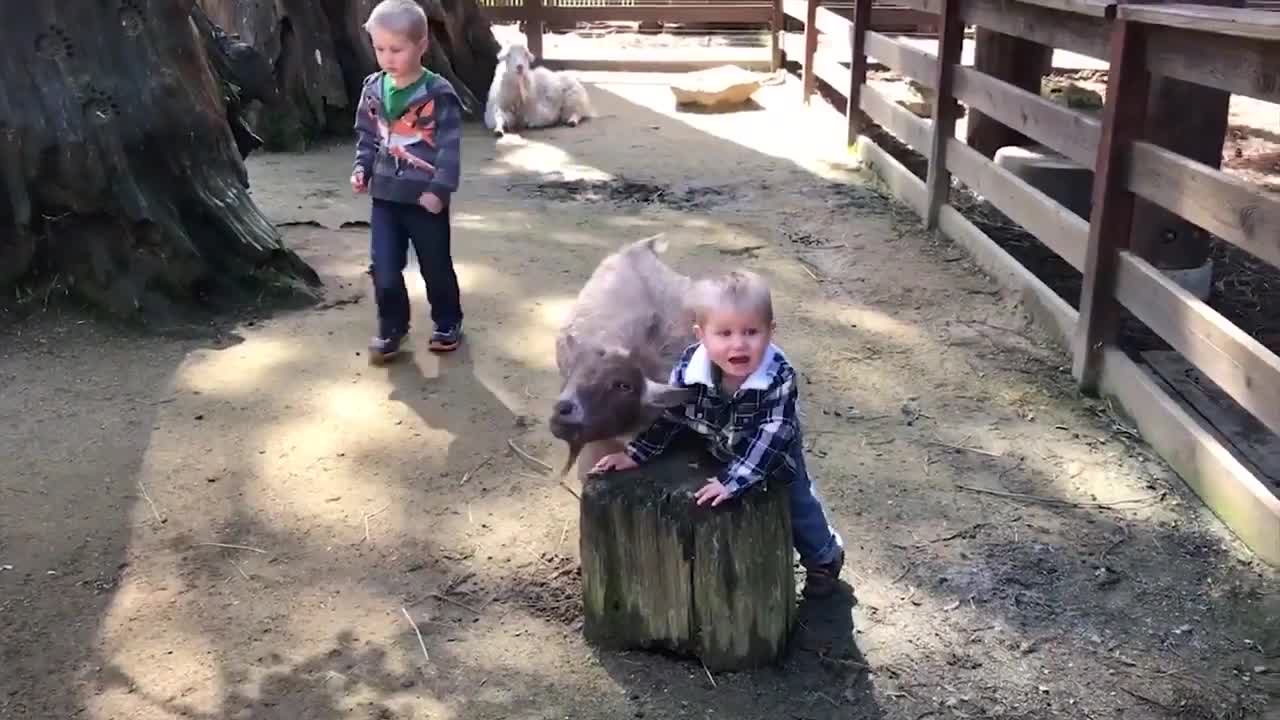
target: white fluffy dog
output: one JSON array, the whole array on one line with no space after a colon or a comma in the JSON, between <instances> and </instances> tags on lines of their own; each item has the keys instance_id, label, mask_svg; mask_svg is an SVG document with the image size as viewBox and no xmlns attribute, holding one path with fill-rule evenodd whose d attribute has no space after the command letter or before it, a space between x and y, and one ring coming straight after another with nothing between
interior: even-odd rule
<instances>
[{"instance_id":1,"label":"white fluffy dog","mask_svg":"<svg viewBox=\"0 0 1280 720\"><path fill-rule=\"evenodd\" d=\"M498 62L485 107L485 125L499 138L512 129L548 127L560 123L575 126L593 113L587 91L580 81L571 74L554 72L544 67L533 67L534 55L522 44L517 42L506 46L497 54Z\"/></svg>"}]
</instances>

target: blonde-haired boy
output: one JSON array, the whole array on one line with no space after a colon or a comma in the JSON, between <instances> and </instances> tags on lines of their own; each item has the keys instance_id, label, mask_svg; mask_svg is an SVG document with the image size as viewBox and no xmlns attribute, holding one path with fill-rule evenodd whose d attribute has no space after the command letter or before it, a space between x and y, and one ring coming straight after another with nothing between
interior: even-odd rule
<instances>
[{"instance_id":1,"label":"blonde-haired boy","mask_svg":"<svg viewBox=\"0 0 1280 720\"><path fill-rule=\"evenodd\" d=\"M753 272L737 270L695 283L689 301L694 311L697 342L686 349L670 375L670 384L697 390L683 405L668 409L653 425L630 442L625 450L602 458L591 472L630 469L657 456L683 431L691 430L709 441L711 454L728 465L695 494L696 503L716 506L771 477L787 485L791 509L794 544L807 571L805 595L824 596L836 590L845 555L842 538L829 524L805 466L801 431L797 411L797 373L771 339L775 329L771 293L765 280Z\"/></svg>"},{"instance_id":2,"label":"blonde-haired boy","mask_svg":"<svg viewBox=\"0 0 1280 720\"><path fill-rule=\"evenodd\" d=\"M448 80L427 70L420 61L430 42L428 17L414 0L383 0L372 9L365 25L380 69L364 79L355 119L356 151L350 182L354 192L371 194L370 273L374 281L379 333L369 343L370 362L382 363L398 355L411 324L409 299L403 276L410 241L414 247L426 289L434 327L428 348L441 353L456 349L461 341L463 315L459 286L451 254L450 199L459 186L461 171L461 101Z\"/></svg>"}]
</instances>

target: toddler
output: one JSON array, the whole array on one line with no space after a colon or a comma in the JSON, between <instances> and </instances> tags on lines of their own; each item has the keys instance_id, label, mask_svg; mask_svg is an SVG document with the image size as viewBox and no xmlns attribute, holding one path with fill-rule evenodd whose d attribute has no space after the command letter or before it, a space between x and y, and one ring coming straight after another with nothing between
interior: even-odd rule
<instances>
[{"instance_id":1,"label":"toddler","mask_svg":"<svg viewBox=\"0 0 1280 720\"><path fill-rule=\"evenodd\" d=\"M716 506L770 477L786 483L792 516L794 545L807 572L805 596L826 596L835 590L844 560L843 540L828 522L822 504L816 496L804 462L801 431L797 415L797 373L771 339L775 329L770 290L762 278L752 272L734 271L720 278L700 281L694 286L695 335L698 342L686 349L671 374L670 384L697 390L685 404L666 410L658 420L629 443L624 452L607 455L598 462L591 472L630 469L662 453L682 430L689 429L708 439L712 454L728 465L695 494L696 503Z\"/></svg>"}]
</instances>

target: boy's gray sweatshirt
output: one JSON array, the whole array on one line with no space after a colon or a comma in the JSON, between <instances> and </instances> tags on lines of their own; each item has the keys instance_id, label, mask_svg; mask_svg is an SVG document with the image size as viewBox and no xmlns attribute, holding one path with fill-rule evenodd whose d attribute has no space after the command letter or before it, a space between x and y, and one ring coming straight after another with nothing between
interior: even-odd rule
<instances>
[{"instance_id":1,"label":"boy's gray sweatshirt","mask_svg":"<svg viewBox=\"0 0 1280 720\"><path fill-rule=\"evenodd\" d=\"M357 137L354 170L363 170L371 197L390 201L417 204L423 192L432 192L447 205L451 195L458 187L460 179L461 102L452 85L443 77L432 74L412 96L403 114L392 122L386 118L382 94L384 71L378 71L365 78L356 113L355 126Z\"/></svg>"}]
</instances>

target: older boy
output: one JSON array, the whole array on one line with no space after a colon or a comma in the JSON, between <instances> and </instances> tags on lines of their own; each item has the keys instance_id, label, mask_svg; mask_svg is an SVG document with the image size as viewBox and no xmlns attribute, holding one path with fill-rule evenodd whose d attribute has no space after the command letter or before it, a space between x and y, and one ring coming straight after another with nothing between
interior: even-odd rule
<instances>
[{"instance_id":1,"label":"older boy","mask_svg":"<svg viewBox=\"0 0 1280 720\"><path fill-rule=\"evenodd\" d=\"M355 118L356 154L351 182L354 191L371 193L371 272L375 288L379 328L369 347L371 362L380 363L397 355L410 326L410 303L402 274L407 262L408 243L412 240L424 281L435 328L429 343L432 351L453 351L461 341L463 315L458 284L451 256L450 198L460 181L461 102L450 82L422 67L421 60L429 41L427 16L414 0L383 0L372 11L364 26L370 36L380 70L365 78Z\"/></svg>"},{"instance_id":2,"label":"older boy","mask_svg":"<svg viewBox=\"0 0 1280 720\"><path fill-rule=\"evenodd\" d=\"M667 410L653 425L630 442L624 452L608 455L598 462L592 472L632 468L662 453L681 430L689 429L709 439L712 454L727 464L718 477L712 478L695 495L696 503L716 506L771 476L787 484L792 516L794 544L807 571L805 596L826 596L836 589L845 554L841 537L829 524L820 500L816 496L804 462L801 431L796 411L797 376L780 349L771 342L775 327L770 291L763 279L751 272L733 271L723 277L699 282L694 288L695 334L699 342L687 348L670 376L670 384L697 389L684 405Z\"/></svg>"}]
</instances>

